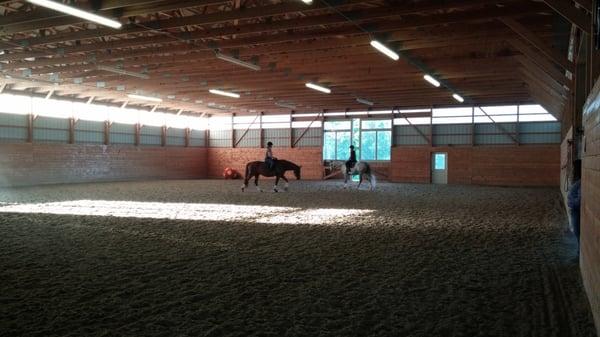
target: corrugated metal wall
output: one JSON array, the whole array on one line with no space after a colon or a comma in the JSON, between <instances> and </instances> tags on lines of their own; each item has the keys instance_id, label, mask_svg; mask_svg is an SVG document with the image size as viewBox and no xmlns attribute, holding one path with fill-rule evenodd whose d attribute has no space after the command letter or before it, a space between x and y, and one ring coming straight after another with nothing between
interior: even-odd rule
<instances>
[{"instance_id":1,"label":"corrugated metal wall","mask_svg":"<svg viewBox=\"0 0 600 337\"><path fill-rule=\"evenodd\" d=\"M296 147L319 147L323 145L322 134L323 133L321 128L310 128L304 135L296 145ZM295 143L296 141L302 134L305 130L304 128L294 128L293 131L293 142Z\"/></svg>"},{"instance_id":2,"label":"corrugated metal wall","mask_svg":"<svg viewBox=\"0 0 600 337\"><path fill-rule=\"evenodd\" d=\"M206 131L204 130L191 130L190 137L190 146L197 147L204 147L207 145L206 138Z\"/></svg>"},{"instance_id":3,"label":"corrugated metal wall","mask_svg":"<svg viewBox=\"0 0 600 337\"><path fill-rule=\"evenodd\" d=\"M7 114L0 113L0 142L27 142L27 120L28 116L25 115Z\"/></svg>"},{"instance_id":4,"label":"corrugated metal wall","mask_svg":"<svg viewBox=\"0 0 600 337\"><path fill-rule=\"evenodd\" d=\"M427 141L416 129L428 138L432 134L433 146L460 145L493 145L514 144L516 139L522 144L559 144L561 140L561 122L522 122L520 123L497 123L413 125L394 125L394 137L393 144L397 146L428 145ZM261 146L260 130L252 129L240 140L246 129L233 130L212 130L208 132L210 138L206 138L207 130L191 130L189 146L197 147L211 147L230 148L235 141L238 147L256 148ZM67 143L69 139L69 119L39 116L34 120L33 131L34 142L53 143ZM27 115L0 113L0 142L25 142L27 138ZM75 143L83 143L100 144L104 142L104 122L79 120L75 123L74 138ZM290 131L292 135L292 143L302 135L306 129L302 128L263 129L263 142L272 141L276 147L288 147L290 143ZM135 145L135 126L130 124L111 123L108 143ZM151 126L143 126L140 132L140 145L160 146L162 142L161 127ZM321 128L309 128L295 147L321 147L323 143ZM166 146L185 146L185 129L167 128Z\"/></svg>"},{"instance_id":5,"label":"corrugated metal wall","mask_svg":"<svg viewBox=\"0 0 600 337\"><path fill-rule=\"evenodd\" d=\"M209 132L208 147L232 147L232 130L212 130Z\"/></svg>"},{"instance_id":6,"label":"corrugated metal wall","mask_svg":"<svg viewBox=\"0 0 600 337\"><path fill-rule=\"evenodd\" d=\"M169 146L185 146L185 134L186 130L185 129L173 128L168 128L167 131L166 145Z\"/></svg>"},{"instance_id":7,"label":"corrugated metal wall","mask_svg":"<svg viewBox=\"0 0 600 337\"><path fill-rule=\"evenodd\" d=\"M33 137L34 142L45 143L68 143L69 139L69 119L46 117L39 116L34 120Z\"/></svg>"},{"instance_id":8,"label":"corrugated metal wall","mask_svg":"<svg viewBox=\"0 0 600 337\"><path fill-rule=\"evenodd\" d=\"M287 129L264 129L264 142L265 144L270 141L277 147L290 147L290 128Z\"/></svg>"},{"instance_id":9,"label":"corrugated metal wall","mask_svg":"<svg viewBox=\"0 0 600 337\"><path fill-rule=\"evenodd\" d=\"M561 126L560 122L522 122L524 123L470 124L444 124L432 125L433 146L456 145L477 145L491 145L514 144L516 139L522 144L559 144L561 140ZM395 126L395 134L394 145L428 145L427 140L420 135L416 128L417 128L426 136L430 136L430 125L402 125L400 126Z\"/></svg>"},{"instance_id":10,"label":"corrugated metal wall","mask_svg":"<svg viewBox=\"0 0 600 337\"><path fill-rule=\"evenodd\" d=\"M235 139L234 140L237 147L250 147L254 148L256 147L260 147L260 130L256 129L251 129L246 131L245 129L238 129L234 131L234 135Z\"/></svg>"},{"instance_id":11,"label":"corrugated metal wall","mask_svg":"<svg viewBox=\"0 0 600 337\"><path fill-rule=\"evenodd\" d=\"M74 138L75 143L83 143L102 144L104 141L104 122L79 120L75 123Z\"/></svg>"},{"instance_id":12,"label":"corrugated metal wall","mask_svg":"<svg viewBox=\"0 0 600 337\"><path fill-rule=\"evenodd\" d=\"M134 125L117 123L113 123L110 128L110 132L109 136L111 144L127 144L131 145L135 144L135 129Z\"/></svg>"},{"instance_id":13,"label":"corrugated metal wall","mask_svg":"<svg viewBox=\"0 0 600 337\"><path fill-rule=\"evenodd\" d=\"M428 136L430 133L430 125L418 125L412 126L408 125L406 126L394 126L395 138L394 136L393 144L398 145L427 145L428 141L418 132L420 131L424 135Z\"/></svg>"},{"instance_id":14,"label":"corrugated metal wall","mask_svg":"<svg viewBox=\"0 0 600 337\"><path fill-rule=\"evenodd\" d=\"M433 125L433 146L454 145L470 145L472 142L472 125L468 124L447 124L443 125Z\"/></svg>"},{"instance_id":15,"label":"corrugated metal wall","mask_svg":"<svg viewBox=\"0 0 600 337\"><path fill-rule=\"evenodd\" d=\"M152 126L143 126L140 131L140 145L149 145L160 146L162 143L162 127Z\"/></svg>"},{"instance_id":16,"label":"corrugated metal wall","mask_svg":"<svg viewBox=\"0 0 600 337\"><path fill-rule=\"evenodd\" d=\"M507 132L511 134L516 138L516 123L502 123L500 124L475 124L475 135L474 140L476 145L508 144L512 144L515 143L514 139L510 136L503 132Z\"/></svg>"},{"instance_id":17,"label":"corrugated metal wall","mask_svg":"<svg viewBox=\"0 0 600 337\"><path fill-rule=\"evenodd\" d=\"M561 124L558 122L542 122L540 123L521 123L519 126L519 139L521 143L526 144L538 144L557 143L561 143Z\"/></svg>"}]
</instances>

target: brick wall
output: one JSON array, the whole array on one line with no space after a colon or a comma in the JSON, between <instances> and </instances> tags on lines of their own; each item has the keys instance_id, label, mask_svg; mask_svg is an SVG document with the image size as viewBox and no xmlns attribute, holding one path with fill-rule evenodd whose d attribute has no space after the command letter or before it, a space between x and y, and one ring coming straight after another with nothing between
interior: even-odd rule
<instances>
[{"instance_id":1,"label":"brick wall","mask_svg":"<svg viewBox=\"0 0 600 337\"><path fill-rule=\"evenodd\" d=\"M431 179L431 153L436 152L444 152L448 154L448 184L468 184L514 186L558 186L560 178L560 145L528 145L526 146L488 146L466 147L437 147L433 148L428 146L403 147L393 147L392 152L392 159L390 177L391 181L402 182L429 183Z\"/></svg>"},{"instance_id":2,"label":"brick wall","mask_svg":"<svg viewBox=\"0 0 600 337\"><path fill-rule=\"evenodd\" d=\"M153 179L193 179L206 177L206 149L202 148L148 147L121 146L115 145L104 146L100 145L26 144L0 144L0 186L9 186L100 181L134 180Z\"/></svg>"},{"instance_id":3,"label":"brick wall","mask_svg":"<svg viewBox=\"0 0 600 337\"><path fill-rule=\"evenodd\" d=\"M581 210L582 214L581 221L581 253L580 258L581 268L584 284L590 301L598 332L600 336L600 106L600 81L598 81L584 108L584 128L585 140L582 167L582 203Z\"/></svg>"},{"instance_id":4,"label":"brick wall","mask_svg":"<svg viewBox=\"0 0 600 337\"><path fill-rule=\"evenodd\" d=\"M263 160L265 155L265 149L261 148L207 148L208 168L208 178L221 178L224 168L229 167L237 170L240 174L244 175L246 164L251 161ZM317 179L321 179L323 171L322 164L322 150L319 146L309 148L273 148L274 155L278 158L288 160L298 165L302 166L302 179L312 180Z\"/></svg>"}]
</instances>

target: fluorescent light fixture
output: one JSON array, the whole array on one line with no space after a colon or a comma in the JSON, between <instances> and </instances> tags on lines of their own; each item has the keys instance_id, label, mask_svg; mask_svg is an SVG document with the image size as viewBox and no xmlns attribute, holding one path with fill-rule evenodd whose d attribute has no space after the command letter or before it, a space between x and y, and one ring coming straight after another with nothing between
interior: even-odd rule
<instances>
[{"instance_id":1,"label":"fluorescent light fixture","mask_svg":"<svg viewBox=\"0 0 600 337\"><path fill-rule=\"evenodd\" d=\"M331 89L325 87L309 82L310 83L306 83L305 86L314 90L329 94L331 93Z\"/></svg>"},{"instance_id":2,"label":"fluorescent light fixture","mask_svg":"<svg viewBox=\"0 0 600 337\"><path fill-rule=\"evenodd\" d=\"M431 76L427 74L425 76L424 74L424 79L428 82L435 86L436 87L440 87L440 82Z\"/></svg>"},{"instance_id":3,"label":"fluorescent light fixture","mask_svg":"<svg viewBox=\"0 0 600 337\"><path fill-rule=\"evenodd\" d=\"M113 28L117 29L121 28L122 24L120 22L101 16L69 6L59 3L53 1L45 0L27 0L27 2L61 12L70 15L74 16L90 21Z\"/></svg>"},{"instance_id":4,"label":"fluorescent light fixture","mask_svg":"<svg viewBox=\"0 0 600 337\"><path fill-rule=\"evenodd\" d=\"M258 71L262 68L258 65L240 60L240 59L230 56L217 52L216 55L217 58L237 65L253 70Z\"/></svg>"},{"instance_id":5,"label":"fluorescent light fixture","mask_svg":"<svg viewBox=\"0 0 600 337\"><path fill-rule=\"evenodd\" d=\"M134 94L128 94L128 97L132 99L140 100L144 100L154 102L162 102L162 99L156 97L146 96Z\"/></svg>"},{"instance_id":6,"label":"fluorescent light fixture","mask_svg":"<svg viewBox=\"0 0 600 337\"><path fill-rule=\"evenodd\" d=\"M149 75L141 73L133 72L117 68L107 66L99 65L98 65L96 70L100 70L109 72L117 74L125 75L139 78L144 79L149 79L150 77Z\"/></svg>"},{"instance_id":7,"label":"fluorescent light fixture","mask_svg":"<svg viewBox=\"0 0 600 337\"><path fill-rule=\"evenodd\" d=\"M311 0L302 0L302 2L304 2L306 4L312 4L313 1Z\"/></svg>"},{"instance_id":8,"label":"fluorescent light fixture","mask_svg":"<svg viewBox=\"0 0 600 337\"><path fill-rule=\"evenodd\" d=\"M296 106L292 104L283 102L276 102L275 105L279 106L279 107L291 109L296 109Z\"/></svg>"},{"instance_id":9,"label":"fluorescent light fixture","mask_svg":"<svg viewBox=\"0 0 600 337\"><path fill-rule=\"evenodd\" d=\"M453 94L452 97L457 101L461 103L465 102L464 101L464 98L461 96L457 94Z\"/></svg>"},{"instance_id":10,"label":"fluorescent light fixture","mask_svg":"<svg viewBox=\"0 0 600 337\"><path fill-rule=\"evenodd\" d=\"M374 104L373 102L366 99L360 98L356 98L356 101L359 103L371 106L375 105Z\"/></svg>"},{"instance_id":11,"label":"fluorescent light fixture","mask_svg":"<svg viewBox=\"0 0 600 337\"><path fill-rule=\"evenodd\" d=\"M376 40L372 40L370 43L373 47L379 51L392 59L396 61L399 59L399 55L388 47Z\"/></svg>"},{"instance_id":12,"label":"fluorescent light fixture","mask_svg":"<svg viewBox=\"0 0 600 337\"><path fill-rule=\"evenodd\" d=\"M210 89L209 92L213 94L225 96L235 98L240 98L240 95L236 93L224 91L217 89Z\"/></svg>"}]
</instances>

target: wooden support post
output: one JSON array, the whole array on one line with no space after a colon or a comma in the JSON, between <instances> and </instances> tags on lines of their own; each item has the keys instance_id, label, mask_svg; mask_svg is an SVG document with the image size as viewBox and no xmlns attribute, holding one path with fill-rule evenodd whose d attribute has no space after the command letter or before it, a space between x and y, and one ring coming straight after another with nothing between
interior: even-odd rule
<instances>
[{"instance_id":1,"label":"wooden support post","mask_svg":"<svg viewBox=\"0 0 600 337\"><path fill-rule=\"evenodd\" d=\"M235 113L232 113L231 118L231 147L234 148L235 148L236 144L235 139L235 129L234 127Z\"/></svg>"},{"instance_id":2,"label":"wooden support post","mask_svg":"<svg viewBox=\"0 0 600 337\"><path fill-rule=\"evenodd\" d=\"M517 144L520 145L520 104L517 104L517 118L515 136L517 140Z\"/></svg>"},{"instance_id":3,"label":"wooden support post","mask_svg":"<svg viewBox=\"0 0 600 337\"><path fill-rule=\"evenodd\" d=\"M476 107L472 106L472 115L471 132L471 146L474 146L475 144L475 121L474 123L475 115L475 108Z\"/></svg>"},{"instance_id":4,"label":"wooden support post","mask_svg":"<svg viewBox=\"0 0 600 337\"><path fill-rule=\"evenodd\" d=\"M135 133L134 140L134 144L135 146L139 146L140 145L141 131L141 124L137 123L134 125Z\"/></svg>"},{"instance_id":5,"label":"wooden support post","mask_svg":"<svg viewBox=\"0 0 600 337\"><path fill-rule=\"evenodd\" d=\"M186 128L185 131L185 147L190 147L191 130L190 128Z\"/></svg>"},{"instance_id":6,"label":"wooden support post","mask_svg":"<svg viewBox=\"0 0 600 337\"><path fill-rule=\"evenodd\" d=\"M109 121L105 121L104 124L104 145L109 145L110 143L110 132L111 122Z\"/></svg>"},{"instance_id":7,"label":"wooden support post","mask_svg":"<svg viewBox=\"0 0 600 337\"><path fill-rule=\"evenodd\" d=\"M36 119L32 113L30 113L28 114L27 123L27 142L29 143L33 143L33 142L34 136L33 138L34 123L35 119Z\"/></svg>"},{"instance_id":8,"label":"wooden support post","mask_svg":"<svg viewBox=\"0 0 600 337\"><path fill-rule=\"evenodd\" d=\"M259 123L259 147L262 148L263 148L264 142L264 138L263 119L264 112L260 112Z\"/></svg>"},{"instance_id":9,"label":"wooden support post","mask_svg":"<svg viewBox=\"0 0 600 337\"><path fill-rule=\"evenodd\" d=\"M72 117L68 119L69 125L69 134L68 143L70 144L74 144L75 140L75 124L76 122L74 118Z\"/></svg>"},{"instance_id":10,"label":"wooden support post","mask_svg":"<svg viewBox=\"0 0 600 337\"><path fill-rule=\"evenodd\" d=\"M293 118L294 110L290 111L290 115L289 130L289 146L290 148L293 147L293 136L294 132L293 127Z\"/></svg>"},{"instance_id":11,"label":"wooden support post","mask_svg":"<svg viewBox=\"0 0 600 337\"><path fill-rule=\"evenodd\" d=\"M428 139L425 137L428 141L429 145L432 147L434 146L433 141L433 107L430 108L431 115L430 122L429 135ZM420 132L420 130L410 122L408 118L406 118L407 122L416 130L419 132Z\"/></svg>"},{"instance_id":12,"label":"wooden support post","mask_svg":"<svg viewBox=\"0 0 600 337\"><path fill-rule=\"evenodd\" d=\"M391 135L391 146L392 148L396 146L396 130L395 132L396 126L395 128L394 121L395 117L394 110L396 109L395 106L392 110L391 119L391 131L390 129Z\"/></svg>"},{"instance_id":13,"label":"wooden support post","mask_svg":"<svg viewBox=\"0 0 600 337\"><path fill-rule=\"evenodd\" d=\"M161 146L164 147L167 145L167 131L168 131L166 126L162 126L161 129Z\"/></svg>"}]
</instances>

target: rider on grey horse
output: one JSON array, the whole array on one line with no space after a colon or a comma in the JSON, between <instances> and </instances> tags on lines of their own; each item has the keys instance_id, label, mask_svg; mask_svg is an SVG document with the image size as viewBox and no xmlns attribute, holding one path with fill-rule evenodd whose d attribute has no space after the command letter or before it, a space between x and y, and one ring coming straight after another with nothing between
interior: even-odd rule
<instances>
[{"instance_id":1,"label":"rider on grey horse","mask_svg":"<svg viewBox=\"0 0 600 337\"><path fill-rule=\"evenodd\" d=\"M353 145L350 145L350 156L349 160L347 160L345 164L346 168L347 174L350 174L352 169L355 165L357 163L356 154L355 150Z\"/></svg>"}]
</instances>

